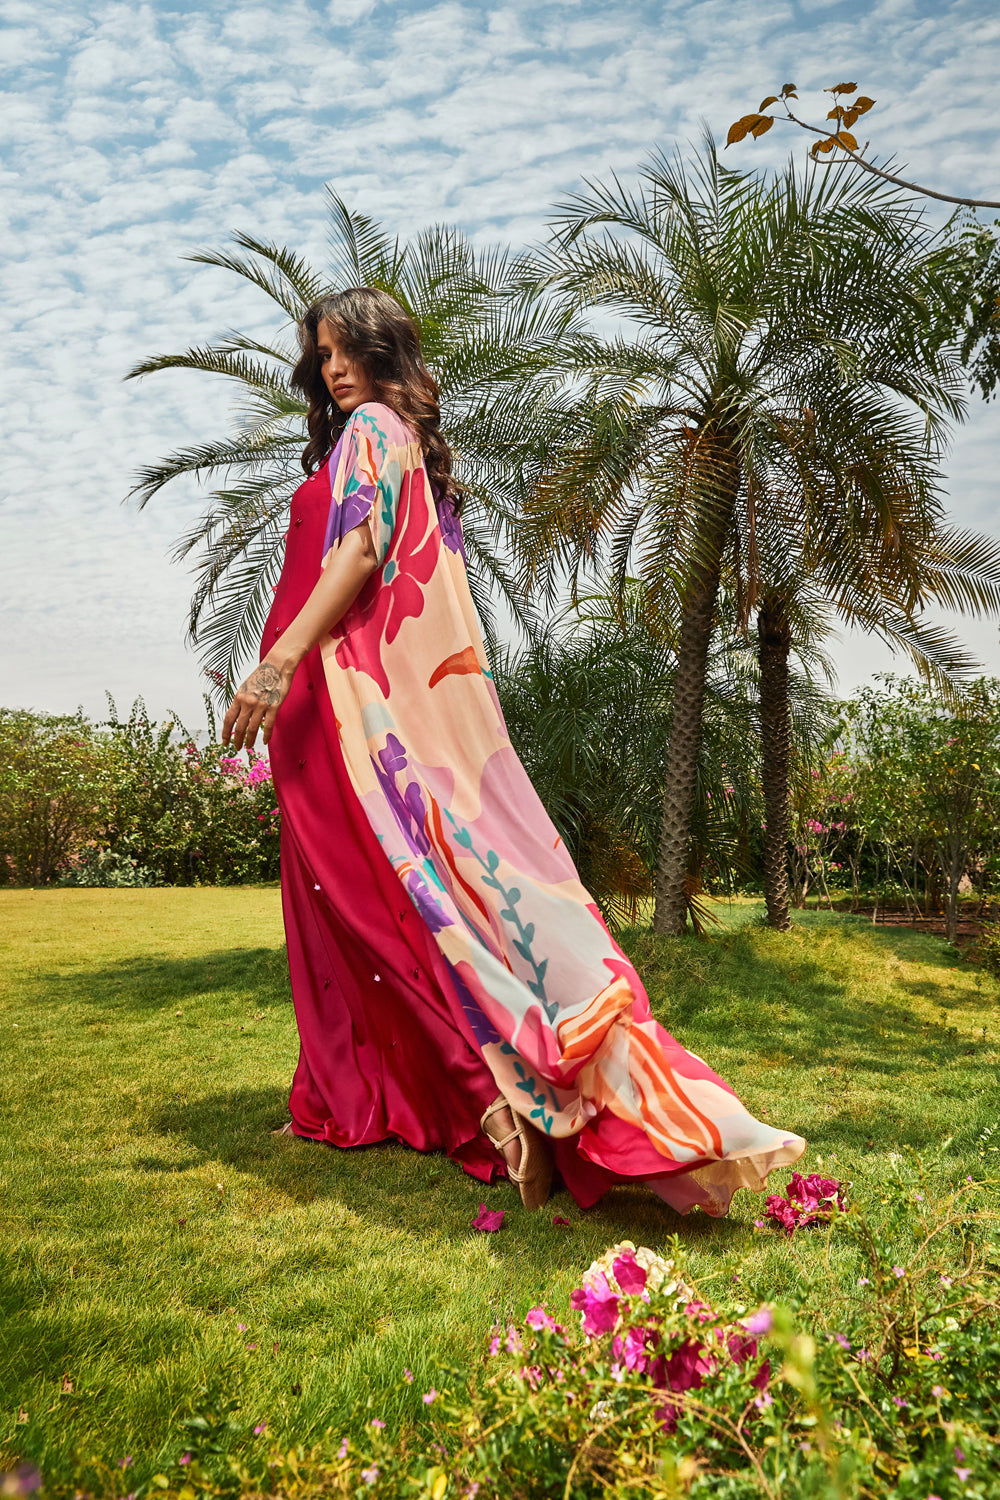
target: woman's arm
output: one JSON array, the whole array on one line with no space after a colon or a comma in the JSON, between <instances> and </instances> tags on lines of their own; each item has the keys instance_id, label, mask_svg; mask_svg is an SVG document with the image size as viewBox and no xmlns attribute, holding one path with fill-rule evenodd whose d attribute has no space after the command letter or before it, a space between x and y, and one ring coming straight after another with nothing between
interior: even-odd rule
<instances>
[{"instance_id":1,"label":"woman's arm","mask_svg":"<svg viewBox=\"0 0 1000 1500\"><path fill-rule=\"evenodd\" d=\"M302 609L236 693L223 721L222 742L236 749L253 748L258 729L262 731L263 744L268 744L278 709L288 693L296 667L321 639L343 616L379 564L369 525L364 520L344 536Z\"/></svg>"}]
</instances>

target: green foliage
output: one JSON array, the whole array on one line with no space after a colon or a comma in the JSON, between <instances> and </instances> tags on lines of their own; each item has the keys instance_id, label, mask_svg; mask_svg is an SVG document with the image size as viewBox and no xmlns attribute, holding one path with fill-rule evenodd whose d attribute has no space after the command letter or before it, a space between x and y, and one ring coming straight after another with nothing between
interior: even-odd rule
<instances>
[{"instance_id":1,"label":"green foliage","mask_svg":"<svg viewBox=\"0 0 1000 1500\"><path fill-rule=\"evenodd\" d=\"M121 720L112 701L109 721L97 726L80 714L69 719L0 710L0 875L15 885L44 885L56 879L70 886L142 887L157 884L236 884L277 879L280 823L267 760L251 757L249 764L227 754L216 741L200 748L173 718L154 724L138 699L127 718Z\"/></svg>"},{"instance_id":2,"label":"green foliage","mask_svg":"<svg viewBox=\"0 0 1000 1500\"><path fill-rule=\"evenodd\" d=\"M984 924L977 942L977 948L979 959L983 969L995 980L1000 982L1000 923Z\"/></svg>"},{"instance_id":3,"label":"green foliage","mask_svg":"<svg viewBox=\"0 0 1000 1500\"><path fill-rule=\"evenodd\" d=\"M1000 1496L1000 1405L994 1376L1000 1356L996 1181L950 1182L939 1161L898 1157L888 1181L812 1235L851 1257L856 1284L851 1293L824 1299L804 1276L782 1302L762 1301L753 1286L716 1297L694 1285L677 1235L666 1257L626 1241L613 1246L588 1268L571 1300L584 1309L582 1329L568 1308L536 1305L523 1318L495 1325L483 1356L472 1365L432 1366L422 1398L430 1425L399 1433L378 1417L336 1450L273 1447L261 1422L249 1433L237 1402L205 1389L184 1425L182 1462L152 1477L151 1492L183 1500L277 1492L290 1496L468 1497L484 1494L504 1500L654 1496L848 1500L891 1493L909 1500ZM104 1471L97 1493L114 1494L116 1475ZM598 1319L588 1322L593 1297Z\"/></svg>"},{"instance_id":4,"label":"green foliage","mask_svg":"<svg viewBox=\"0 0 1000 1500\"><path fill-rule=\"evenodd\" d=\"M94 737L92 726L82 714L62 717L0 708L0 880L24 885L48 883L88 841L97 837L106 822L115 780L108 744Z\"/></svg>"}]
</instances>

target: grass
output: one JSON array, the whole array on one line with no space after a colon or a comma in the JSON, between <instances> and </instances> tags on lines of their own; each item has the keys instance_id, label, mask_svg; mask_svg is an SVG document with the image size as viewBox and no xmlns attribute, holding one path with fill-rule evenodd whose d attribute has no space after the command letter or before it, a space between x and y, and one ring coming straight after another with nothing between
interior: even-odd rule
<instances>
[{"instance_id":1,"label":"grass","mask_svg":"<svg viewBox=\"0 0 1000 1500\"><path fill-rule=\"evenodd\" d=\"M695 1278L710 1288L738 1277L751 1298L797 1290L821 1300L853 1274L849 1250L831 1253L825 1236L785 1238L753 1227L762 1201L740 1193L728 1220L679 1219L642 1188L618 1188L586 1215L561 1194L547 1213L525 1216L508 1186L485 1189L443 1159L392 1145L345 1153L268 1134L281 1121L298 1046L285 969L277 889L0 891L5 963L0 989L4 1068L0 1130L0 1472L22 1457L38 1462L54 1491L85 1481L93 1461L136 1455L127 1485L134 1491L184 1450L183 1420L214 1399L239 1402L240 1442L334 1443L375 1414L394 1424L416 1421L437 1358L468 1359L491 1324L544 1298L563 1307L582 1267L618 1238L659 1247L676 1232ZM863 1186L884 1178L891 1152L945 1149L953 1166L974 1157L980 1131L997 1121L997 990L939 939L824 913L799 914L792 934L774 934L755 923L759 902L723 908L726 929L709 944L629 933L626 945L645 976L658 1018L733 1084L753 1112L808 1136L807 1164ZM510 1211L500 1234L477 1236L468 1226L481 1199ZM553 1212L572 1219L569 1232L552 1226ZM412 1388L399 1383L404 1365L417 1375ZM266 1418L267 1437L248 1436Z\"/></svg>"}]
</instances>

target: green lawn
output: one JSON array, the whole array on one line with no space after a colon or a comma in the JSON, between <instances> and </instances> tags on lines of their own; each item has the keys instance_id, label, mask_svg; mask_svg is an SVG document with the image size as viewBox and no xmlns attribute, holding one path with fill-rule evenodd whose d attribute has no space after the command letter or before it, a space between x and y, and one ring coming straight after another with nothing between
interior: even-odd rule
<instances>
[{"instance_id":1,"label":"green lawn","mask_svg":"<svg viewBox=\"0 0 1000 1500\"><path fill-rule=\"evenodd\" d=\"M677 1232L695 1278L710 1289L739 1276L749 1298L813 1287L818 1304L853 1266L824 1236L785 1238L753 1228L762 1200L740 1193L728 1220L679 1219L643 1189L618 1189L585 1215L562 1193L547 1212L527 1217L507 1185L485 1190L446 1161L391 1146L345 1153L268 1134L281 1120L298 1047L284 964L277 889L0 891L0 925L6 957L0 987L4 1069L0 1144L0 1470L31 1457L56 1489L86 1481L92 1461L134 1455L128 1489L175 1463L185 1444L181 1422L213 1397L239 1401L237 1442L332 1443L376 1414L393 1424L416 1419L435 1358L470 1355L491 1323L542 1298L563 1305L582 1267L622 1237L659 1248ZM949 1162L972 1161L982 1128L997 1122L997 991L939 940L823 913L802 915L789 936L754 925L759 903L723 908L727 928L708 944L632 933L628 946L647 981L658 1018L732 1082L753 1112L808 1136L807 1171L820 1166L863 1190L885 1176L889 1155L910 1146L933 1152L950 1136ZM510 1211L499 1234L477 1236L468 1226L481 1199ZM404 1365L417 1374L412 1389L398 1384ZM572 1219L571 1231L552 1226L553 1212ZM267 1436L248 1435L266 1418Z\"/></svg>"}]
</instances>

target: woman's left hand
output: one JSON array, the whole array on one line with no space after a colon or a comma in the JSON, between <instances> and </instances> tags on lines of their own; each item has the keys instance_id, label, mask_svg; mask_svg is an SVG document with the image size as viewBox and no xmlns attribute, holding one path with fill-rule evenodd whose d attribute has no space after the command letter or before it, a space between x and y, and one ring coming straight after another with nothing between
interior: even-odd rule
<instances>
[{"instance_id":1,"label":"woman's left hand","mask_svg":"<svg viewBox=\"0 0 1000 1500\"><path fill-rule=\"evenodd\" d=\"M239 751L245 746L253 750L258 729L262 731L262 743L267 746L279 707L287 695L292 681L293 671L288 668L282 669L266 660L250 674L237 691L223 721L222 743Z\"/></svg>"}]
</instances>

